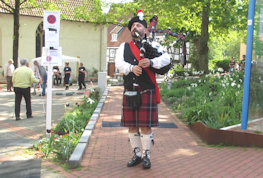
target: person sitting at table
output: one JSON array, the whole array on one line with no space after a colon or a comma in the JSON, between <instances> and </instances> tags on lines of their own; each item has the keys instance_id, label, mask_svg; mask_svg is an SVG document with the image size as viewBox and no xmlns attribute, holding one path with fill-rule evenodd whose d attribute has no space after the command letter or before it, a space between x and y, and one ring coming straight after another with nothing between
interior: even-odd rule
<instances>
[{"instance_id":1,"label":"person sitting at table","mask_svg":"<svg viewBox=\"0 0 263 178\"><path fill-rule=\"evenodd\" d=\"M54 86L55 84L55 80L57 84L57 87L59 85L58 82L59 80L61 85L61 74L59 70L59 67L58 66L54 66L53 69L54 74L53 77L54 75L53 79L54 77L53 84Z\"/></svg>"}]
</instances>

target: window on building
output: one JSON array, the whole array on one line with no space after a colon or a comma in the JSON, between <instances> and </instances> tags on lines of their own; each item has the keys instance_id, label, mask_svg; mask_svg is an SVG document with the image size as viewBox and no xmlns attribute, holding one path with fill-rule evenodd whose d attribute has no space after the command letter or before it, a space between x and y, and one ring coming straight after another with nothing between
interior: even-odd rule
<instances>
[{"instance_id":1,"label":"window on building","mask_svg":"<svg viewBox=\"0 0 263 178\"><path fill-rule=\"evenodd\" d=\"M115 58L115 49L110 49L110 56L109 57L111 58Z\"/></svg>"},{"instance_id":2,"label":"window on building","mask_svg":"<svg viewBox=\"0 0 263 178\"><path fill-rule=\"evenodd\" d=\"M112 34L112 41L117 41L117 34Z\"/></svg>"}]
</instances>

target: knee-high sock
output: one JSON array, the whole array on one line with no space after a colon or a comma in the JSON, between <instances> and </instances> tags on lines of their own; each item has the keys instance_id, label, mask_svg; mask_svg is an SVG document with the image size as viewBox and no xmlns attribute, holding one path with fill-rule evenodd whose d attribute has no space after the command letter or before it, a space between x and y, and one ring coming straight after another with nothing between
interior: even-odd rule
<instances>
[{"instance_id":1,"label":"knee-high sock","mask_svg":"<svg viewBox=\"0 0 263 178\"><path fill-rule=\"evenodd\" d=\"M140 132L137 132L133 133L129 133L128 136L130 140L131 145L132 147L135 152L136 155L140 157L141 157L140 146ZM135 149L136 147L136 150L134 150Z\"/></svg>"},{"instance_id":2,"label":"knee-high sock","mask_svg":"<svg viewBox=\"0 0 263 178\"><path fill-rule=\"evenodd\" d=\"M150 150L152 142L153 138L154 140L153 131L152 133L148 135L144 134L141 134L141 139L143 151L143 156L144 158L147 154L147 156L150 160Z\"/></svg>"}]
</instances>

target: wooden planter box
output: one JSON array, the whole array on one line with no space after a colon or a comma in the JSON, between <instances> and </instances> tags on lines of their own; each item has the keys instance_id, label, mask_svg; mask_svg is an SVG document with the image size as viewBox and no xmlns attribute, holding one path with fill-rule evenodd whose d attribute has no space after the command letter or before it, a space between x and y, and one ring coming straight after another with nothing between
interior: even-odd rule
<instances>
[{"instance_id":1,"label":"wooden planter box","mask_svg":"<svg viewBox=\"0 0 263 178\"><path fill-rule=\"evenodd\" d=\"M222 144L220 143L231 145L249 147L254 146L259 147L263 147L263 134L251 133L244 131L226 130L222 130L209 128L201 122L197 122L189 126L190 128L191 129L196 133L208 144Z\"/></svg>"}]
</instances>

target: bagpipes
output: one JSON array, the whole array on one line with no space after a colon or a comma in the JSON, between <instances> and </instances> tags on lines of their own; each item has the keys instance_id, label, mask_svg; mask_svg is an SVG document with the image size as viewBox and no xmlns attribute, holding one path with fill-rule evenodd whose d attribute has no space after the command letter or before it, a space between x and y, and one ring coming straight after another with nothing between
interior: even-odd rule
<instances>
[{"instance_id":1,"label":"bagpipes","mask_svg":"<svg viewBox=\"0 0 263 178\"><path fill-rule=\"evenodd\" d=\"M177 37L177 39L171 44L167 47L167 51L178 42L181 40L182 42L182 48L181 65L184 67L186 64L186 42L185 40L186 34L177 34L176 32L172 32L170 27L166 30L162 30L156 29L158 21L158 17L155 13L153 17L153 18L150 19L150 24L148 28L148 30L150 33L149 38L148 38L150 42L153 41L157 42L156 41L155 36L156 33L164 33L162 41L159 42L159 43L163 41L165 39L167 35L169 35L173 37Z\"/></svg>"}]
</instances>

